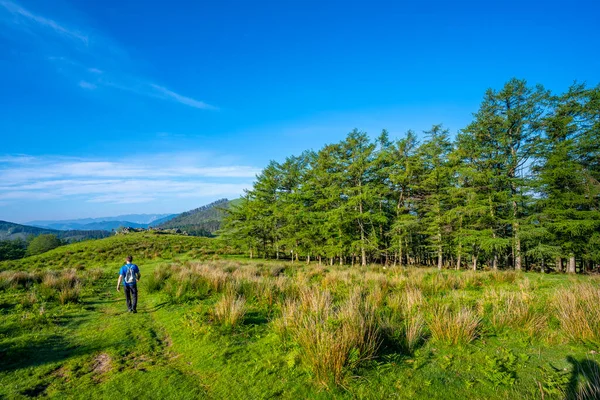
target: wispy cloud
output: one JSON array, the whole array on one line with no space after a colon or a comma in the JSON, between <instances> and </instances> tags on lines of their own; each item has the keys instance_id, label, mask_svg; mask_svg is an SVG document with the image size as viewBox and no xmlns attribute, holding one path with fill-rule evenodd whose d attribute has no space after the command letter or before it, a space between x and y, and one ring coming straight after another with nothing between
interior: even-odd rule
<instances>
[{"instance_id":1,"label":"wispy cloud","mask_svg":"<svg viewBox=\"0 0 600 400\"><path fill-rule=\"evenodd\" d=\"M214 110L218 108L201 101L196 100L192 98L186 97L172 91L164 87L154 84L149 85L160 93L164 94L168 98L174 100L178 102L195 108L204 109Z\"/></svg>"},{"instance_id":2,"label":"wispy cloud","mask_svg":"<svg viewBox=\"0 0 600 400\"><path fill-rule=\"evenodd\" d=\"M14 18L4 19L0 18L0 21L10 25L25 35L31 30L37 34L30 36L35 40L43 42L42 51L47 52L51 49L54 54L44 54L44 58L54 62L55 66L60 73L66 76L84 90L90 90L102 86L109 88L122 90L139 95L178 103L193 108L205 110L219 110L215 106L180 93L136 74L134 64L128 59L126 51L106 37L96 32L93 34L76 30L65 24L35 13L14 2L6 0L0 0L0 12L2 8ZM68 40L58 40L58 36ZM70 55L65 57L59 53Z\"/></svg>"},{"instance_id":3,"label":"wispy cloud","mask_svg":"<svg viewBox=\"0 0 600 400\"><path fill-rule=\"evenodd\" d=\"M97 88L98 87L94 84L93 84L83 80L79 82L79 86L82 88L92 90Z\"/></svg>"},{"instance_id":4,"label":"wispy cloud","mask_svg":"<svg viewBox=\"0 0 600 400\"><path fill-rule=\"evenodd\" d=\"M87 45L89 41L88 36L78 31L70 29L60 24L55 21L33 13L15 3L4 0L0 0L0 6L4 7L10 13L20 18L16 23L20 23L24 21L30 22L51 30L55 33L77 40Z\"/></svg>"},{"instance_id":5,"label":"wispy cloud","mask_svg":"<svg viewBox=\"0 0 600 400\"><path fill-rule=\"evenodd\" d=\"M171 154L161 156L129 158L127 162L51 157L6 156L0 157L0 201L9 203L25 200L69 200L78 199L82 202L123 204L146 203L163 199L187 198L232 197L238 196L252 186L252 181L259 169L248 166L210 166L194 163L189 154Z\"/></svg>"}]
</instances>

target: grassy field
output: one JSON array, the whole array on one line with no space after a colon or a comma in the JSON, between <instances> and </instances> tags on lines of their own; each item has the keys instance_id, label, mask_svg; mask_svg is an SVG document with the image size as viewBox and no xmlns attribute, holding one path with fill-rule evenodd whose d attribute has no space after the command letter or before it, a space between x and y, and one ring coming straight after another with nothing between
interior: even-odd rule
<instances>
[{"instance_id":1,"label":"grassy field","mask_svg":"<svg viewBox=\"0 0 600 400\"><path fill-rule=\"evenodd\" d=\"M208 239L173 236L129 235L70 245L30 259L0 264L0 367L0 397L9 399L42 396L57 398L232 399L296 398L551 399L600 398L600 280L594 277L479 271L441 271L422 269L324 266L225 258L231 251ZM123 293L115 292L117 273L124 255L132 253L142 272L138 314L127 314Z\"/></svg>"}]
</instances>

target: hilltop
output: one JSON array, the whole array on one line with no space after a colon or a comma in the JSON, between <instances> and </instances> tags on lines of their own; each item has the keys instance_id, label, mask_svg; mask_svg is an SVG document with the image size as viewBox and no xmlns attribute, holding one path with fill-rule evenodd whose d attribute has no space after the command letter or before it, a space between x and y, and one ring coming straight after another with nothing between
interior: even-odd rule
<instances>
[{"instance_id":1,"label":"hilltop","mask_svg":"<svg viewBox=\"0 0 600 400\"><path fill-rule=\"evenodd\" d=\"M232 250L219 241L206 238L171 234L144 232L136 232L125 235L112 236L97 240L80 242L62 246L41 254L20 259L0 262L0 271L10 269L57 268L104 266L108 264L121 262L126 255L133 255L138 262L161 259L170 259L175 256L179 258L184 257L202 258L207 255L216 253L227 254L232 253Z\"/></svg>"},{"instance_id":2,"label":"hilltop","mask_svg":"<svg viewBox=\"0 0 600 400\"><path fill-rule=\"evenodd\" d=\"M224 214L223 210L228 208L240 200L221 199L204 206L182 213L166 222L156 225L157 228L170 229L180 229L187 232L192 235L199 236L211 236L220 229Z\"/></svg>"},{"instance_id":3,"label":"hilltop","mask_svg":"<svg viewBox=\"0 0 600 400\"><path fill-rule=\"evenodd\" d=\"M31 235L36 236L44 234L53 234L62 239L69 241L78 241L82 240L103 238L110 236L110 232L103 230L66 230L64 231L58 230L18 224L5 221L0 221L0 240L11 240L20 238L23 239Z\"/></svg>"},{"instance_id":4,"label":"hilltop","mask_svg":"<svg viewBox=\"0 0 600 400\"><path fill-rule=\"evenodd\" d=\"M146 228L163 223L178 215L176 214L129 214L109 217L88 218L65 220L41 220L28 222L27 225L48 229L59 230L106 230L108 231L122 227Z\"/></svg>"}]
</instances>

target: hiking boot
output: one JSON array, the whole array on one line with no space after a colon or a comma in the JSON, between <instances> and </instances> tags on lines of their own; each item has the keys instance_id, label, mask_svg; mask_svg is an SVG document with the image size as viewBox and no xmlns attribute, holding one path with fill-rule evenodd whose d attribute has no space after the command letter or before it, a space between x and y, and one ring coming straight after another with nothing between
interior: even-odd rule
<instances>
[{"instance_id":1,"label":"hiking boot","mask_svg":"<svg viewBox=\"0 0 600 400\"><path fill-rule=\"evenodd\" d=\"M137 310L132 310L133 313L137 313Z\"/></svg>"}]
</instances>

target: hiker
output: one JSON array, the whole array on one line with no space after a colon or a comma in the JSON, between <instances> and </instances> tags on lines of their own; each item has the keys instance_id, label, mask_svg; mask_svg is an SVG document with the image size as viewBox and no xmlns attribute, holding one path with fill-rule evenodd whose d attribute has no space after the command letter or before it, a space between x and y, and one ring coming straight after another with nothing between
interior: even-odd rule
<instances>
[{"instance_id":1,"label":"hiker","mask_svg":"<svg viewBox=\"0 0 600 400\"><path fill-rule=\"evenodd\" d=\"M138 266L132 263L132 256L126 256L126 264L121 267L119 274L117 285L117 291L119 291L121 282L123 282L128 310L131 313L137 313L137 298L138 292L137 283L141 276Z\"/></svg>"}]
</instances>

